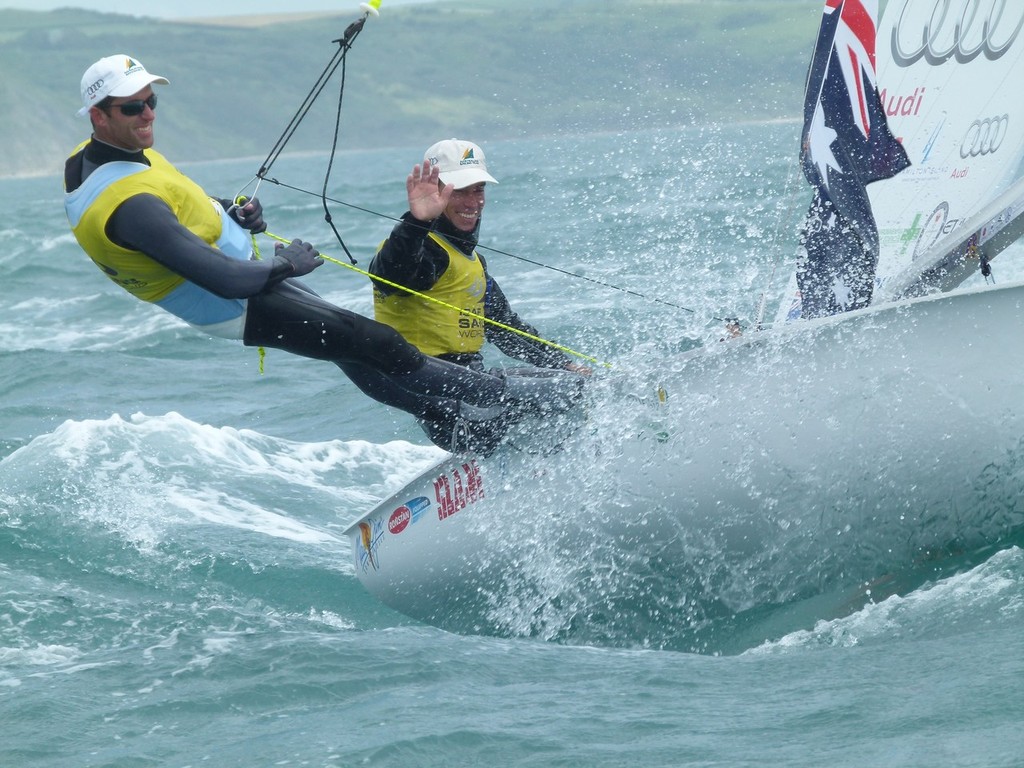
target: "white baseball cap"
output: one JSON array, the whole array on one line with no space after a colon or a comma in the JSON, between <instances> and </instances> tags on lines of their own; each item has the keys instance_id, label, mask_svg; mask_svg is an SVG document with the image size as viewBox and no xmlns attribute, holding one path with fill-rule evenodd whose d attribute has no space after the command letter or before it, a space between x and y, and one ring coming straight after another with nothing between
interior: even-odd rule
<instances>
[{"instance_id":1,"label":"white baseball cap","mask_svg":"<svg viewBox=\"0 0 1024 768\"><path fill-rule=\"evenodd\" d=\"M439 168L439 178L443 183L453 185L455 189L462 189L481 182L499 183L487 172L485 156L480 147L472 142L456 139L442 140L428 148L423 161Z\"/></svg>"},{"instance_id":2,"label":"white baseball cap","mask_svg":"<svg viewBox=\"0 0 1024 768\"><path fill-rule=\"evenodd\" d=\"M167 78L149 73L139 61L123 54L117 54L100 59L89 67L84 74L81 83L81 95L84 106L76 112L80 116L88 115L90 108L109 96L120 97L131 96L152 83L169 84Z\"/></svg>"}]
</instances>

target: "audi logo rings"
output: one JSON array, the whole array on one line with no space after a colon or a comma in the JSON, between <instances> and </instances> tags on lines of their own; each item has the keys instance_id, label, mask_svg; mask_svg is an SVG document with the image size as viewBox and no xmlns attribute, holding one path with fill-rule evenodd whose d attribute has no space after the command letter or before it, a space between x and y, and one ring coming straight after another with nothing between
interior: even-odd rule
<instances>
[{"instance_id":1,"label":"audi logo rings","mask_svg":"<svg viewBox=\"0 0 1024 768\"><path fill-rule=\"evenodd\" d=\"M1018 0L988 0L987 5L981 0L932 0L931 11L927 10L929 0L904 0L904 4L892 32L892 47L894 62L905 68L923 58L934 67L953 57L961 63L967 63L982 54L989 60L995 60L1003 56L1017 38L1024 26L1024 17Z\"/></svg>"},{"instance_id":2,"label":"audi logo rings","mask_svg":"<svg viewBox=\"0 0 1024 768\"><path fill-rule=\"evenodd\" d=\"M1009 123L1009 117L1007 113L1000 116L975 120L968 129L962 141L960 151L960 157L964 159L988 155L998 151L1008 131Z\"/></svg>"}]
</instances>

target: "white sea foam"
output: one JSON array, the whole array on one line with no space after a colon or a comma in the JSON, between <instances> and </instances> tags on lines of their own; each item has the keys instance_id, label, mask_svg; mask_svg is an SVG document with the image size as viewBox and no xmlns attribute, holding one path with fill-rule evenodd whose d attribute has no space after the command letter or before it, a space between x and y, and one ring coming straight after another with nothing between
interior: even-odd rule
<instances>
[{"instance_id":1,"label":"white sea foam","mask_svg":"<svg viewBox=\"0 0 1024 768\"><path fill-rule=\"evenodd\" d=\"M169 488L164 490L163 497L165 504L187 511L197 519L207 522L260 533L268 536L310 544L341 543L340 539L324 531L315 529L289 517L286 512L264 509L256 504L233 498L222 492L185 487L177 489Z\"/></svg>"},{"instance_id":2,"label":"white sea foam","mask_svg":"<svg viewBox=\"0 0 1024 768\"><path fill-rule=\"evenodd\" d=\"M110 296L98 293L88 293L61 299L50 296L35 296L15 303L9 309L13 322L0 323L0 335L4 340L5 351L44 350L58 352L80 351L93 352L136 346L160 335L180 329L195 333L177 318L141 305L126 304L111 315L108 307ZM91 318L89 323L71 322L69 318L87 317Z\"/></svg>"},{"instance_id":3,"label":"white sea foam","mask_svg":"<svg viewBox=\"0 0 1024 768\"><path fill-rule=\"evenodd\" d=\"M0 667L11 666L37 666L44 667L69 664L81 657L81 651L73 647L61 645L37 645L30 647L0 647Z\"/></svg>"},{"instance_id":4,"label":"white sea foam","mask_svg":"<svg viewBox=\"0 0 1024 768\"><path fill-rule=\"evenodd\" d=\"M904 596L893 595L878 603L871 603L849 616L828 621L819 621L812 630L800 630L748 652L754 654L820 647L848 647L876 642L889 643L894 636L907 637L919 636L933 638L975 631L979 625L991 624L996 620L1018 622L1024 613L1024 550L1014 547L996 553L988 560L972 569L924 586Z\"/></svg>"},{"instance_id":5,"label":"white sea foam","mask_svg":"<svg viewBox=\"0 0 1024 768\"><path fill-rule=\"evenodd\" d=\"M67 421L51 434L39 437L4 460L12 465L22 462L47 465L63 478L64 492L77 498L76 513L116 531L139 548L148 551L168 538L170 529L178 525L212 524L305 544L338 547L347 545L330 530L346 523L325 514L339 506L353 509L352 515L378 501L391 488L422 470L442 453L439 449L397 441L380 446L364 441L292 442L251 431L195 423L173 411L157 418L136 412L127 420L116 414L104 420Z\"/></svg>"}]
</instances>

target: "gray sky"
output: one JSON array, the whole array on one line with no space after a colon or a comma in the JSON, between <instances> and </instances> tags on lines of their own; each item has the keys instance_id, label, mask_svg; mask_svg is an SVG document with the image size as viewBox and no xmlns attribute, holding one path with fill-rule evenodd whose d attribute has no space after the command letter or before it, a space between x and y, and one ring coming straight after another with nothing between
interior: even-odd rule
<instances>
[{"instance_id":1,"label":"gray sky","mask_svg":"<svg viewBox=\"0 0 1024 768\"><path fill-rule=\"evenodd\" d=\"M248 0L236 3L212 2L205 0L0 0L0 8L42 11L73 7L96 11L162 18L188 18L206 16L219 17L241 15L258 15L278 13L295 13L319 11L359 14L359 0L292 0L285 2L278 0ZM389 6L429 2L434 0L382 0L381 12L386 13Z\"/></svg>"}]
</instances>

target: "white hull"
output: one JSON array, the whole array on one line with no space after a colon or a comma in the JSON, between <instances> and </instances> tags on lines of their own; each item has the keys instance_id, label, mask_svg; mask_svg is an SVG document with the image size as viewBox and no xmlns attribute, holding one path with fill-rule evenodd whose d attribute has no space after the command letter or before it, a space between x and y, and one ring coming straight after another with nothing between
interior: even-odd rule
<instances>
[{"instance_id":1,"label":"white hull","mask_svg":"<svg viewBox=\"0 0 1024 768\"><path fill-rule=\"evenodd\" d=\"M415 619L452 629L591 638L617 634L672 645L672 637L648 638L636 627L648 621L662 633L697 633L725 617L799 603L815 606L796 621L797 625L843 613L909 579L928 577L935 562L1021 538L1024 522L1024 284L921 299L789 326L708 347L673 361L657 360L645 374L615 374L595 382L589 421L560 454L533 456L504 448L488 459L449 456L350 526L356 572L365 587L385 604ZM656 394L660 384L668 394L664 404Z\"/></svg>"}]
</instances>

